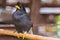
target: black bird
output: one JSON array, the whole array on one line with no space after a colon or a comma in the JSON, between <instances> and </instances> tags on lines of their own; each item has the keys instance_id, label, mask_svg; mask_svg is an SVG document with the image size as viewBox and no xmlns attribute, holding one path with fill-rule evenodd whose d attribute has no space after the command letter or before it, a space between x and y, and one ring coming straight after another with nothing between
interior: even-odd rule
<instances>
[{"instance_id":1,"label":"black bird","mask_svg":"<svg viewBox=\"0 0 60 40\"><path fill-rule=\"evenodd\" d=\"M33 25L30 18L27 14L25 10L24 5L22 3L18 2L16 5L16 11L14 12L12 18L13 16L13 22L14 20L15 27L18 33L24 33L29 32L30 29Z\"/></svg>"}]
</instances>

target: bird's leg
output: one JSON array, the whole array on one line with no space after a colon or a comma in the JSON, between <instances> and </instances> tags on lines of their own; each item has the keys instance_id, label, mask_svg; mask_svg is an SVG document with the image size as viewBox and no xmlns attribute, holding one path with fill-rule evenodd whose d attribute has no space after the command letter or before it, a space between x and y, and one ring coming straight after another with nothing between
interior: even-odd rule
<instances>
[{"instance_id":1,"label":"bird's leg","mask_svg":"<svg viewBox=\"0 0 60 40\"><path fill-rule=\"evenodd\" d=\"M26 31L24 32L23 33L23 39L24 39L27 33Z\"/></svg>"}]
</instances>

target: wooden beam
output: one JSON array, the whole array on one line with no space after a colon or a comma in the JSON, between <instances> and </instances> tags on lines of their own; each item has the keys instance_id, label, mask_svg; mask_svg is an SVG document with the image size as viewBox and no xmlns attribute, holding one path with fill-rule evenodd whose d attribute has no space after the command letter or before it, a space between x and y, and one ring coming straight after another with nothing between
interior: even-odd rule
<instances>
[{"instance_id":1,"label":"wooden beam","mask_svg":"<svg viewBox=\"0 0 60 40\"><path fill-rule=\"evenodd\" d=\"M3 27L15 27L15 25L11 24L0 24L0 28Z\"/></svg>"},{"instance_id":2,"label":"wooden beam","mask_svg":"<svg viewBox=\"0 0 60 40\"><path fill-rule=\"evenodd\" d=\"M53 4L46 4L42 5L41 3L41 7L60 7L60 5L59 5L55 4L57 5Z\"/></svg>"},{"instance_id":3,"label":"wooden beam","mask_svg":"<svg viewBox=\"0 0 60 40\"><path fill-rule=\"evenodd\" d=\"M22 3L25 7L29 7L29 3ZM15 7L16 4L7 4L5 5Z\"/></svg>"}]
</instances>

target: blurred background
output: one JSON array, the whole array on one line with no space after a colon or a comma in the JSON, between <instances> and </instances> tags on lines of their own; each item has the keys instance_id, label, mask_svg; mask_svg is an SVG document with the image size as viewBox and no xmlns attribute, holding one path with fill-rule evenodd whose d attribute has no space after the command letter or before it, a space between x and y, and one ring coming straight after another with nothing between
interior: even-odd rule
<instances>
[{"instance_id":1,"label":"blurred background","mask_svg":"<svg viewBox=\"0 0 60 40\"><path fill-rule=\"evenodd\" d=\"M15 27L12 20L12 15L16 10L14 6L15 6L15 5L18 1L24 4L27 14L29 15L33 23L33 33L37 35L45 36L54 37L59 37L60 39L60 0L0 0L0 29L6 29L15 31Z\"/></svg>"}]
</instances>

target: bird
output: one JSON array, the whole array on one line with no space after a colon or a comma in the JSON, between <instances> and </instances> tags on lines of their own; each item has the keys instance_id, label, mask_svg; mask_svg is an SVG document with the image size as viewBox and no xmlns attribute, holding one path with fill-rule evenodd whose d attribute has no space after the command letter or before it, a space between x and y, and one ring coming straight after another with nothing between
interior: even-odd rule
<instances>
[{"instance_id":1,"label":"bird","mask_svg":"<svg viewBox=\"0 0 60 40\"><path fill-rule=\"evenodd\" d=\"M15 27L18 33L20 33L27 34L29 31L33 26L33 24L30 17L26 12L25 8L23 4L19 2L17 2L16 7L15 5L16 11L13 13L12 18L14 22L15 26ZM23 38L24 40L24 37Z\"/></svg>"}]
</instances>

